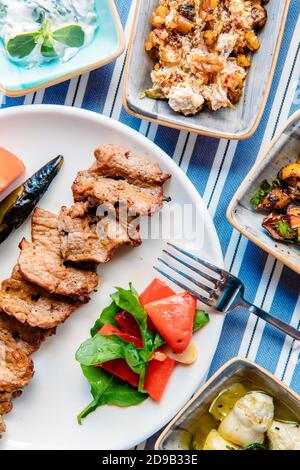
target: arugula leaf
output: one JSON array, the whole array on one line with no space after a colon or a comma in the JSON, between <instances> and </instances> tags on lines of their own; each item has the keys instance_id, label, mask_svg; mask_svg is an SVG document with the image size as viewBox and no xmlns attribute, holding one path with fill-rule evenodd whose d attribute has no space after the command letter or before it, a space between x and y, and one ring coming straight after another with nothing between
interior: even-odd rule
<instances>
[{"instance_id":1,"label":"arugula leaf","mask_svg":"<svg viewBox=\"0 0 300 470\"><path fill-rule=\"evenodd\" d=\"M100 316L96 321L94 325L91 329L90 331L91 337L95 336L98 332L104 325L108 323L113 325L117 325L114 318L116 314L120 311L120 308L114 303L116 302L112 302L110 305L103 310Z\"/></svg>"},{"instance_id":2,"label":"arugula leaf","mask_svg":"<svg viewBox=\"0 0 300 470\"><path fill-rule=\"evenodd\" d=\"M193 330L194 332L197 331L205 326L210 320L209 314L204 311L205 310L197 309L195 314L194 321Z\"/></svg>"},{"instance_id":3,"label":"arugula leaf","mask_svg":"<svg viewBox=\"0 0 300 470\"><path fill-rule=\"evenodd\" d=\"M83 418L84 418L101 406L106 405L115 405L123 407L131 406L139 404L147 398L147 395L139 392L134 388L128 384L114 377L103 370L104 369L89 366L85 366L81 366L83 372L91 387L91 393L93 397L93 401L78 415L77 419L79 424L81 424Z\"/></svg>"},{"instance_id":4,"label":"arugula leaf","mask_svg":"<svg viewBox=\"0 0 300 470\"><path fill-rule=\"evenodd\" d=\"M68 25L70 26L63 27L54 31L53 31L52 35L53 39L70 47L78 48L83 46L85 38L85 34L81 26L77 25Z\"/></svg>"},{"instance_id":5,"label":"arugula leaf","mask_svg":"<svg viewBox=\"0 0 300 470\"><path fill-rule=\"evenodd\" d=\"M292 240L292 239L296 238L296 232L291 228L290 224L286 221L283 220L276 223L275 226L279 233L283 238Z\"/></svg>"},{"instance_id":6,"label":"arugula leaf","mask_svg":"<svg viewBox=\"0 0 300 470\"><path fill-rule=\"evenodd\" d=\"M269 184L267 180L264 180L261 184L259 188L250 200L251 204L255 206L256 207L260 204L266 195L272 191L272 185Z\"/></svg>"},{"instance_id":7,"label":"arugula leaf","mask_svg":"<svg viewBox=\"0 0 300 470\"><path fill-rule=\"evenodd\" d=\"M12 57L16 58L21 59L29 55L33 51L37 44L38 39L40 35L38 32L33 32L31 33L20 34L9 40L7 44L7 48L8 52Z\"/></svg>"}]
</instances>

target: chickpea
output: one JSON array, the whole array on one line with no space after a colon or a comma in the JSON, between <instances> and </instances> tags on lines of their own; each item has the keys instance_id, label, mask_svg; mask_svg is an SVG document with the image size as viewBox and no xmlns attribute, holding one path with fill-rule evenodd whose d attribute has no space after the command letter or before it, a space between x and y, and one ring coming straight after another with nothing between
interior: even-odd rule
<instances>
[{"instance_id":1,"label":"chickpea","mask_svg":"<svg viewBox=\"0 0 300 470\"><path fill-rule=\"evenodd\" d=\"M157 9L153 12L152 19L152 26L155 28L160 28L164 26L166 18L169 12L169 10L167 7L163 6L160 6L156 8Z\"/></svg>"},{"instance_id":2,"label":"chickpea","mask_svg":"<svg viewBox=\"0 0 300 470\"><path fill-rule=\"evenodd\" d=\"M237 60L237 64L242 67L247 68L249 68L251 65L251 61L245 56L247 55L240 54L242 55L238 55Z\"/></svg>"},{"instance_id":3,"label":"chickpea","mask_svg":"<svg viewBox=\"0 0 300 470\"><path fill-rule=\"evenodd\" d=\"M259 40L254 32L247 32L245 35L245 39L247 43L248 47L251 51L257 51L260 47L260 42Z\"/></svg>"},{"instance_id":4,"label":"chickpea","mask_svg":"<svg viewBox=\"0 0 300 470\"><path fill-rule=\"evenodd\" d=\"M213 46L216 41L216 33L214 31L210 30L206 30L204 33L203 37L206 45L209 46Z\"/></svg>"}]
</instances>

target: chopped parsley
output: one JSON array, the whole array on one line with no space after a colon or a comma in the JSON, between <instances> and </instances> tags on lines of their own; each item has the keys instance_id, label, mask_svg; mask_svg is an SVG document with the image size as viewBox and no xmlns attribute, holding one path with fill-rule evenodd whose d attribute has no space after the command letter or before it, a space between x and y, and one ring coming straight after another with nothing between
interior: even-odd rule
<instances>
[{"instance_id":1,"label":"chopped parsley","mask_svg":"<svg viewBox=\"0 0 300 470\"><path fill-rule=\"evenodd\" d=\"M272 185L266 180L264 180L261 184L259 188L255 193L251 199L250 201L252 205L256 207L261 204L265 196L273 190Z\"/></svg>"},{"instance_id":2,"label":"chopped parsley","mask_svg":"<svg viewBox=\"0 0 300 470\"><path fill-rule=\"evenodd\" d=\"M288 222L283 220L276 223L275 226L278 232L283 238L288 239L293 239L296 237L296 233L295 232L290 226Z\"/></svg>"}]
</instances>

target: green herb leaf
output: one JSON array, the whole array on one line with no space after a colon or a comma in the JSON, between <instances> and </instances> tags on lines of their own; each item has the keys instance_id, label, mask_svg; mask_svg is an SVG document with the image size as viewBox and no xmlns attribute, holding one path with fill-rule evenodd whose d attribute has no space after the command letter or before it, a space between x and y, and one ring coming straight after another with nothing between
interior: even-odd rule
<instances>
[{"instance_id":1,"label":"green herb leaf","mask_svg":"<svg viewBox=\"0 0 300 470\"><path fill-rule=\"evenodd\" d=\"M143 341L144 347L149 351L153 352L153 347L154 337L148 329L147 324L147 314L141 305L139 301L138 295L136 291L130 282L130 289L126 290L122 288L116 288L116 292L110 296L111 298L120 309L131 313L136 320L139 326L141 333Z\"/></svg>"},{"instance_id":2,"label":"green herb leaf","mask_svg":"<svg viewBox=\"0 0 300 470\"><path fill-rule=\"evenodd\" d=\"M140 393L134 388L128 384L117 379L100 368L88 366L81 366L83 372L91 387L91 393L93 397L93 401L77 416L78 422L80 425L83 418L84 418L101 406L106 405L114 405L124 407L136 405L140 403L146 399L148 395Z\"/></svg>"},{"instance_id":3,"label":"green herb leaf","mask_svg":"<svg viewBox=\"0 0 300 470\"><path fill-rule=\"evenodd\" d=\"M283 220L284 221L279 221L279 222L275 224L275 226L281 236L286 239L292 240L296 238L296 233L291 227L288 222Z\"/></svg>"},{"instance_id":4,"label":"green herb leaf","mask_svg":"<svg viewBox=\"0 0 300 470\"><path fill-rule=\"evenodd\" d=\"M75 356L77 361L81 364L87 366L99 364L111 360L119 358L124 358L125 354L124 349L127 343L115 335L109 336L105 336L96 334L94 337L90 338L83 343L81 345L77 351Z\"/></svg>"},{"instance_id":5,"label":"green herb leaf","mask_svg":"<svg viewBox=\"0 0 300 470\"><path fill-rule=\"evenodd\" d=\"M267 180L265 180L261 183L260 187L253 196L250 201L252 205L253 205L256 207L261 203L266 195L272 191L272 185L269 184Z\"/></svg>"},{"instance_id":6,"label":"green herb leaf","mask_svg":"<svg viewBox=\"0 0 300 470\"><path fill-rule=\"evenodd\" d=\"M40 34L36 32L32 32L34 33L30 33L22 34L18 35L8 41L7 46L8 53L15 58L21 59L29 55L35 48Z\"/></svg>"},{"instance_id":7,"label":"green herb leaf","mask_svg":"<svg viewBox=\"0 0 300 470\"><path fill-rule=\"evenodd\" d=\"M54 48L52 40L51 41L50 37L46 37L41 47L41 53L44 57L51 58L56 58L58 55Z\"/></svg>"},{"instance_id":8,"label":"green herb leaf","mask_svg":"<svg viewBox=\"0 0 300 470\"><path fill-rule=\"evenodd\" d=\"M266 446L262 444L258 443L253 443L246 446L241 449L242 450L267 450Z\"/></svg>"},{"instance_id":9,"label":"green herb leaf","mask_svg":"<svg viewBox=\"0 0 300 470\"><path fill-rule=\"evenodd\" d=\"M120 308L114 303L116 302L112 302L110 305L103 310L100 316L96 321L94 325L91 329L90 331L91 337L95 336L98 332L104 325L108 323L113 325L117 325L114 318L116 314L120 311Z\"/></svg>"},{"instance_id":10,"label":"green herb leaf","mask_svg":"<svg viewBox=\"0 0 300 470\"><path fill-rule=\"evenodd\" d=\"M70 25L56 30L52 33L53 39L70 47L78 48L83 46L85 38L85 34L81 26L77 25Z\"/></svg>"},{"instance_id":11,"label":"green herb leaf","mask_svg":"<svg viewBox=\"0 0 300 470\"><path fill-rule=\"evenodd\" d=\"M197 331L205 326L210 320L209 314L204 311L205 310L197 309L195 314L194 321L193 330L194 332Z\"/></svg>"}]
</instances>

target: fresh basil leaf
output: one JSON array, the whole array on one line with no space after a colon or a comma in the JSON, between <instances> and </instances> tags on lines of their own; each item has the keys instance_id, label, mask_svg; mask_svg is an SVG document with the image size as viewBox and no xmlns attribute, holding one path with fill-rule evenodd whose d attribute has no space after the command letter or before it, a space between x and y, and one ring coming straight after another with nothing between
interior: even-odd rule
<instances>
[{"instance_id":1,"label":"fresh basil leaf","mask_svg":"<svg viewBox=\"0 0 300 470\"><path fill-rule=\"evenodd\" d=\"M41 54L45 57L50 58L54 58L58 57L58 55L54 48L52 40L48 37L46 38L45 38L43 43L41 47Z\"/></svg>"},{"instance_id":2,"label":"fresh basil leaf","mask_svg":"<svg viewBox=\"0 0 300 470\"><path fill-rule=\"evenodd\" d=\"M39 37L39 33L27 33L18 35L8 41L7 46L8 53L15 58L21 59L29 55L34 49L36 47L37 41Z\"/></svg>"},{"instance_id":3,"label":"fresh basil leaf","mask_svg":"<svg viewBox=\"0 0 300 470\"><path fill-rule=\"evenodd\" d=\"M101 328L106 324L108 323L113 325L117 325L114 318L116 314L120 311L120 308L114 303L116 302L112 302L110 305L103 310L100 316L96 321L93 327L91 328L90 333L92 337L96 335Z\"/></svg>"},{"instance_id":4,"label":"fresh basil leaf","mask_svg":"<svg viewBox=\"0 0 300 470\"><path fill-rule=\"evenodd\" d=\"M194 321L193 330L194 332L197 331L205 326L210 320L209 314L204 311L205 310L197 309L195 314Z\"/></svg>"},{"instance_id":5,"label":"fresh basil leaf","mask_svg":"<svg viewBox=\"0 0 300 470\"><path fill-rule=\"evenodd\" d=\"M88 366L81 366L83 372L91 387L91 393L93 397L92 401L77 417L79 425L81 423L83 418L84 418L101 406L106 405L114 405L124 407L133 406L139 404L146 399L148 395L140 393L134 388L128 384L114 377L103 370L104 369Z\"/></svg>"},{"instance_id":6,"label":"fresh basil leaf","mask_svg":"<svg viewBox=\"0 0 300 470\"><path fill-rule=\"evenodd\" d=\"M85 34L81 26L77 25L70 25L56 30L52 32L53 39L70 47L78 48L83 46L85 38Z\"/></svg>"},{"instance_id":7,"label":"fresh basil leaf","mask_svg":"<svg viewBox=\"0 0 300 470\"><path fill-rule=\"evenodd\" d=\"M96 334L94 337L90 338L81 344L75 355L76 359L80 364L88 366L93 365L99 364L111 360L119 358L124 358L124 347L128 344L115 335L109 336L105 336Z\"/></svg>"}]
</instances>

